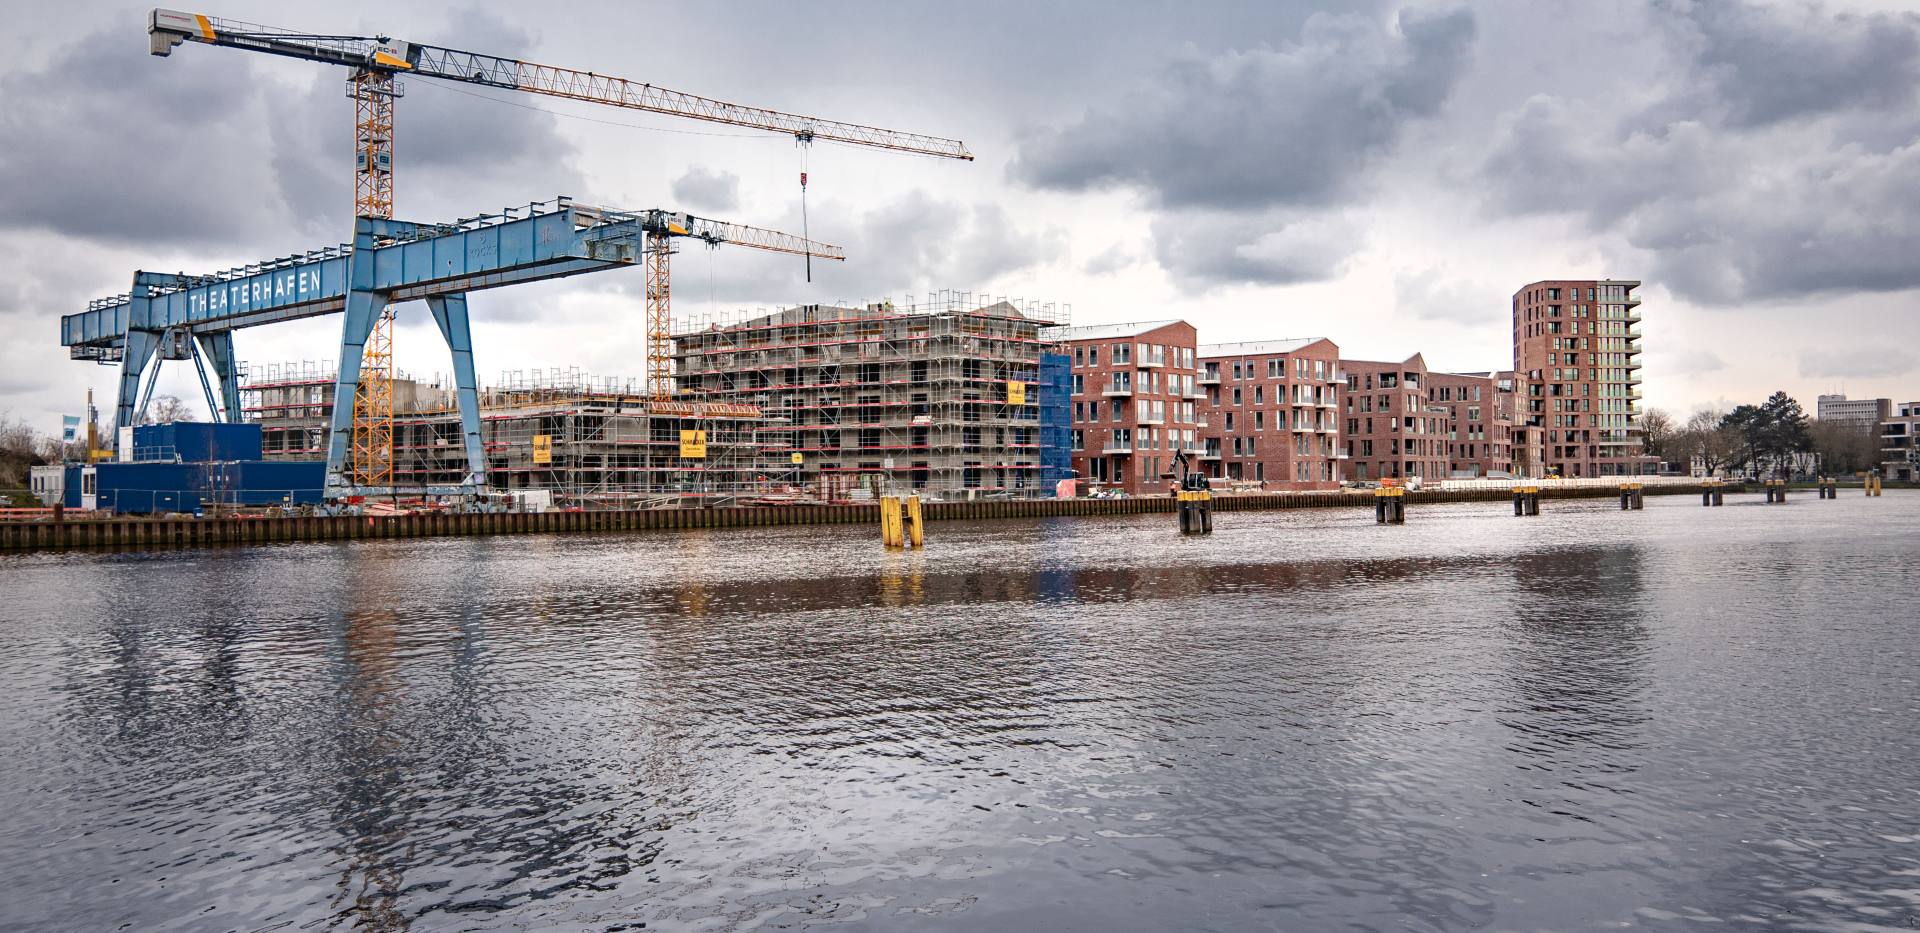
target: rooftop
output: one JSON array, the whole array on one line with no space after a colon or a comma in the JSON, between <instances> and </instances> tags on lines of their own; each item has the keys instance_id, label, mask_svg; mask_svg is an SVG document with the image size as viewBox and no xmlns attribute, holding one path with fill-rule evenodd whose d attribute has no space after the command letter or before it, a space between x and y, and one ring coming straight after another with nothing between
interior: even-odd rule
<instances>
[{"instance_id":1,"label":"rooftop","mask_svg":"<svg viewBox=\"0 0 1920 933\"><path fill-rule=\"evenodd\" d=\"M1115 324L1048 328L1044 335L1049 339L1065 341L1093 340L1137 336L1166 326L1183 323L1177 319Z\"/></svg>"},{"instance_id":2,"label":"rooftop","mask_svg":"<svg viewBox=\"0 0 1920 933\"><path fill-rule=\"evenodd\" d=\"M1197 347L1197 355L1201 358L1264 355L1288 353L1330 338L1311 337L1213 344L1205 344Z\"/></svg>"}]
</instances>

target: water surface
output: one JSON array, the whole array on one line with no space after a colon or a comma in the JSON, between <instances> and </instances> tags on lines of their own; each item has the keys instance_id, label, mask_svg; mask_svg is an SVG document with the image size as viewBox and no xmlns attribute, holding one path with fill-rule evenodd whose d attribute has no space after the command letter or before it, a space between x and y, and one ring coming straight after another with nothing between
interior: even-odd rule
<instances>
[{"instance_id":1,"label":"water surface","mask_svg":"<svg viewBox=\"0 0 1920 933\"><path fill-rule=\"evenodd\" d=\"M1605 501L1548 502L1541 518L1515 519L1501 503L1415 507L1405 527L1377 528L1364 510L1222 514L1210 539L1180 539L1167 516L932 524L924 553L885 553L872 529L841 527L331 543L114 556L72 554L0 557L0 925L10 929L565 929L1301 930L1910 929L1920 922L1920 601L1920 493L1766 506L1747 496L1715 510L1678 496L1624 514Z\"/></svg>"}]
</instances>

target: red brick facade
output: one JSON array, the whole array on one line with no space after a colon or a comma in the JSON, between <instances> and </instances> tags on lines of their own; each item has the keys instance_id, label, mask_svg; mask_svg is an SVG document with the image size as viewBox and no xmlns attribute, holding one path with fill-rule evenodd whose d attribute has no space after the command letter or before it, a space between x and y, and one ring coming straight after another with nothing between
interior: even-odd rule
<instances>
[{"instance_id":1,"label":"red brick facade","mask_svg":"<svg viewBox=\"0 0 1920 933\"><path fill-rule=\"evenodd\" d=\"M1431 484L1447 478L1449 457L1449 409L1427 401L1428 370L1420 353L1400 362L1341 360L1340 367L1347 383L1342 409L1343 446L1348 465L1346 479L1362 482L1376 482L1382 478L1415 479Z\"/></svg>"},{"instance_id":2,"label":"red brick facade","mask_svg":"<svg viewBox=\"0 0 1920 933\"><path fill-rule=\"evenodd\" d=\"M1117 488L1134 495L1167 493L1169 481L1162 476L1174 469L1174 452L1184 449L1197 456L1201 449L1196 401L1200 394L1196 380L1195 327L1183 321L1158 321L1145 323L1064 328L1047 336L1060 341L1072 361L1072 464L1084 488Z\"/></svg>"},{"instance_id":3,"label":"red brick facade","mask_svg":"<svg viewBox=\"0 0 1920 933\"><path fill-rule=\"evenodd\" d=\"M1430 405L1446 408L1448 412L1448 467L1450 475L1480 477L1511 474L1513 470L1513 432L1516 395L1514 374L1510 372L1462 374L1431 372L1427 380L1427 398Z\"/></svg>"},{"instance_id":4,"label":"red brick facade","mask_svg":"<svg viewBox=\"0 0 1920 933\"><path fill-rule=\"evenodd\" d=\"M1657 465L1642 454L1643 440L1638 422L1640 333L1639 299L1632 294L1640 282L1615 280L1551 280L1529 284L1512 297L1514 364L1521 377L1521 428L1528 436L1516 442L1541 453L1540 474L1573 477L1624 475L1653 472Z\"/></svg>"},{"instance_id":5,"label":"red brick facade","mask_svg":"<svg viewBox=\"0 0 1920 933\"><path fill-rule=\"evenodd\" d=\"M1208 475L1220 480L1262 484L1268 490L1322 490L1338 488L1340 379L1338 346L1325 338L1206 345L1199 348L1200 382L1203 392L1201 431Z\"/></svg>"}]
</instances>

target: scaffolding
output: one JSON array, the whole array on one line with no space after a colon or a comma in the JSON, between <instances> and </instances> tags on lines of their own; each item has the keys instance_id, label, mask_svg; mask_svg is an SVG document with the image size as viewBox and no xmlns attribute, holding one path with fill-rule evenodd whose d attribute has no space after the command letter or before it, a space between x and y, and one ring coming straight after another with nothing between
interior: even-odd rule
<instances>
[{"instance_id":1,"label":"scaffolding","mask_svg":"<svg viewBox=\"0 0 1920 933\"><path fill-rule=\"evenodd\" d=\"M760 413L750 405L651 400L640 381L595 377L576 368L506 372L496 384L480 388L481 430L489 489L499 492L550 490L555 507L595 509L647 507L685 500L706 501L763 493L769 484L757 468ZM335 378L330 365L308 362L249 367L242 386L245 416L262 424L267 459L315 459L324 454ZM458 485L468 472L454 392L448 378L417 379L402 375L395 379L394 478L397 489Z\"/></svg>"},{"instance_id":2,"label":"scaffolding","mask_svg":"<svg viewBox=\"0 0 1920 933\"><path fill-rule=\"evenodd\" d=\"M1068 323L1068 307L953 291L899 304L887 301L850 305L806 305L755 314L741 312L687 321L689 329L673 337L678 398L753 405L766 414L761 431L764 472L825 498L844 498L856 488L876 492L910 489L950 497L1051 495L1052 487L1043 475L1042 358L1054 345L1040 336L1041 328Z\"/></svg>"}]
</instances>

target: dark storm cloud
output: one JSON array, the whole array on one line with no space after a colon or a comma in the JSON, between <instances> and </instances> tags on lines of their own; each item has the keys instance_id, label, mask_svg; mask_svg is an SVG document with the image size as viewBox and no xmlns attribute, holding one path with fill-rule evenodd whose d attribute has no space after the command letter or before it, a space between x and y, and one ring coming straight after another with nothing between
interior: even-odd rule
<instances>
[{"instance_id":1,"label":"dark storm cloud","mask_svg":"<svg viewBox=\"0 0 1920 933\"><path fill-rule=\"evenodd\" d=\"M401 78L406 94L395 104L395 214L408 220L441 221L563 195L591 197L573 164L577 149L559 133L560 118L543 106L543 98L434 80ZM318 72L290 105L273 107L271 160L277 185L303 227L321 236L349 229L353 205L352 181L354 108L345 91L346 70L315 67ZM434 30L436 43L508 56L526 55L532 48L531 36L485 9L468 8L451 15L445 28Z\"/></svg>"},{"instance_id":2,"label":"dark storm cloud","mask_svg":"<svg viewBox=\"0 0 1920 933\"><path fill-rule=\"evenodd\" d=\"M1190 52L1164 67L1156 81L1134 88L1118 101L1095 106L1073 124L1026 138L1008 172L1015 180L1033 187L1071 192L1115 187L1137 190L1157 212L1151 223L1156 259L1175 281L1192 288L1309 282L1331 277L1364 241L1358 230L1337 216L1337 207L1357 199L1363 178L1400 140L1409 121L1436 115L1471 61L1476 25L1471 13L1406 10L1389 24L1373 16L1318 14L1307 19L1296 42L1202 57Z\"/></svg>"},{"instance_id":3,"label":"dark storm cloud","mask_svg":"<svg viewBox=\"0 0 1920 933\"><path fill-rule=\"evenodd\" d=\"M1151 225L1156 259L1178 285L1195 290L1244 285L1269 285L1311 282L1332 277L1365 241L1359 227L1337 213L1275 210L1253 214L1206 211L1177 211L1160 214Z\"/></svg>"},{"instance_id":4,"label":"dark storm cloud","mask_svg":"<svg viewBox=\"0 0 1920 933\"><path fill-rule=\"evenodd\" d=\"M1680 0L1663 5L1691 41L1694 65L1728 109L1728 120L1736 126L1757 126L1844 109L1894 110L1912 105L1920 75L1920 18L1905 13L1831 14L1817 6L1762 7L1742 2Z\"/></svg>"},{"instance_id":5,"label":"dark storm cloud","mask_svg":"<svg viewBox=\"0 0 1920 933\"><path fill-rule=\"evenodd\" d=\"M149 56L138 29L114 28L85 36L55 55L45 67L0 77L0 209L0 228L65 234L121 244L141 243L163 238L177 243L228 244L243 241L285 210L261 163L258 95L245 63L177 52L168 60Z\"/></svg>"},{"instance_id":6,"label":"dark storm cloud","mask_svg":"<svg viewBox=\"0 0 1920 933\"><path fill-rule=\"evenodd\" d=\"M1373 158L1394 146L1408 120L1434 115L1470 62L1476 23L1469 12L1428 13L1408 10L1399 14L1394 29L1369 17L1320 14L1308 19L1297 41L1278 48L1254 48L1204 58L1191 54L1165 66L1155 80L1132 90L1121 100L1093 107L1074 124L1025 139L1009 172L1016 180L1037 188L1075 191L1111 187L1137 188L1159 207L1257 211L1278 206L1323 206L1345 199Z\"/></svg>"},{"instance_id":7,"label":"dark storm cloud","mask_svg":"<svg viewBox=\"0 0 1920 933\"><path fill-rule=\"evenodd\" d=\"M1592 103L1535 96L1502 120L1482 173L1489 205L1512 214L1555 213L1577 215L1592 232L1613 233L1654 257L1649 274L1684 298L1711 305L1861 291L1892 291L1920 286L1920 151L1911 119L1904 123L1872 111L1898 105L1908 93L1863 72L1883 67L1911 73L1920 22L1912 17L1831 15L1802 5L1785 13L1730 3L1686 7L1697 40L1678 44L1699 57L1682 62L1680 84L1643 108L1609 113L1605 99ZM1765 75L1763 53L1790 58L1827 54L1826 64L1782 63L1779 75Z\"/></svg>"},{"instance_id":8,"label":"dark storm cloud","mask_svg":"<svg viewBox=\"0 0 1920 933\"><path fill-rule=\"evenodd\" d=\"M739 188L740 177L732 172L711 170L703 166L694 166L672 183L672 192L679 208L695 211L727 212L735 210L740 205Z\"/></svg>"}]
</instances>

